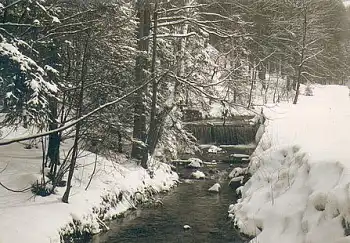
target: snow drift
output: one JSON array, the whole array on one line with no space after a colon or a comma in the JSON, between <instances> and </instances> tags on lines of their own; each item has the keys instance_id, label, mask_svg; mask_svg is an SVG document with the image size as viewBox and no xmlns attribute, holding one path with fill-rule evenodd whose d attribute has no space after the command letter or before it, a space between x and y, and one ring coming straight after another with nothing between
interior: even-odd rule
<instances>
[{"instance_id":1,"label":"snow drift","mask_svg":"<svg viewBox=\"0 0 350 243\"><path fill-rule=\"evenodd\" d=\"M265 131L251 159L249 171L252 175L251 179L240 189L242 197L237 204L229 208L229 215L234 214L234 223L245 234L256 237L250 242L269 243L337 243L350 242L348 226L350 218L350 104L348 88L343 86L314 86L313 92L314 96L300 96L299 105L286 104L265 108L265 114L268 119L265 125Z\"/></svg>"}]
</instances>

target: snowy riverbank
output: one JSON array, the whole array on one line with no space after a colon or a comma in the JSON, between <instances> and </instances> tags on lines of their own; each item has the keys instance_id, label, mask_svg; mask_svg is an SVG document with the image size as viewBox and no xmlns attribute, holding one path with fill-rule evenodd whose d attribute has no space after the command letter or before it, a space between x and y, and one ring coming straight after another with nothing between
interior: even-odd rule
<instances>
[{"instance_id":1,"label":"snowy riverbank","mask_svg":"<svg viewBox=\"0 0 350 243\"><path fill-rule=\"evenodd\" d=\"M171 171L170 166L160 163L150 167L152 179L147 171L140 167L133 161L129 161L123 156L119 156L116 163L101 157L97 157L97 170L87 191L85 189L92 173L96 156L88 152L82 152L78 161L79 168L76 170L69 204L62 203L61 198L64 192L64 188L58 188L57 193L46 197L33 196L30 190L22 193L13 193L0 186L0 243L19 243L23 242L36 243L60 242L60 233L71 233L78 228L69 223L81 221L80 229L84 228L93 233L99 232L101 223L98 217L107 220L126 211L131 208L147 194L168 190L175 184L178 178L177 174ZM0 182L13 189L20 189L28 187L40 177L41 158L42 152L40 148L24 149L22 144L14 144L0 147Z\"/></svg>"},{"instance_id":2,"label":"snowy riverbank","mask_svg":"<svg viewBox=\"0 0 350 243\"><path fill-rule=\"evenodd\" d=\"M244 234L256 237L250 242L269 243L341 243L350 242L348 225L350 221L350 109L349 89L344 86L315 86L313 91L314 96L301 96L298 105L286 104L265 108L265 113L267 117L265 131L252 158L249 170L253 174L250 180L241 189L242 197L236 205L230 207L231 211L235 216L235 223Z\"/></svg>"}]
</instances>

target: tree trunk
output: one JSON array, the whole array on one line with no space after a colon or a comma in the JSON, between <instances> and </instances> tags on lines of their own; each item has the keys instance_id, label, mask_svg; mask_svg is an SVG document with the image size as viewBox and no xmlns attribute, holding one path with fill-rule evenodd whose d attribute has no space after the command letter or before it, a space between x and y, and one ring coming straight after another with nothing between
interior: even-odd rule
<instances>
[{"instance_id":1,"label":"tree trunk","mask_svg":"<svg viewBox=\"0 0 350 243\"><path fill-rule=\"evenodd\" d=\"M49 135L49 140L47 154L47 159L49 159L50 172L51 180L52 178L53 189L57 183L56 178L57 167L60 163L59 151L60 149L60 137L58 132L56 132ZM58 128L58 123L57 100L50 99L49 102L50 115L49 130L54 130ZM47 160L46 163L47 165Z\"/></svg>"},{"instance_id":2,"label":"tree trunk","mask_svg":"<svg viewBox=\"0 0 350 243\"><path fill-rule=\"evenodd\" d=\"M298 70L296 84L296 91L295 96L293 102L293 104L297 104L299 94L301 79L302 67L303 69L304 61L306 44L307 26L307 7L306 7L304 2L303 1L304 6L303 7L303 27L302 46L300 58L300 63L298 66Z\"/></svg>"},{"instance_id":3,"label":"tree trunk","mask_svg":"<svg viewBox=\"0 0 350 243\"><path fill-rule=\"evenodd\" d=\"M152 99L150 119L150 123L149 130L147 138L147 149L144 153L142 158L141 165L143 168L147 168L149 166L147 165L148 159L148 155L152 155L157 144L159 139L157 131L157 107L157 101L158 85L157 81L155 77L156 53L157 49L157 23L158 19L157 18L158 4L157 0L156 0L155 5L155 7L153 17L154 24L153 25L153 36L152 51L151 74L151 78L153 79L152 84Z\"/></svg>"},{"instance_id":4,"label":"tree trunk","mask_svg":"<svg viewBox=\"0 0 350 243\"><path fill-rule=\"evenodd\" d=\"M139 0L137 3L139 9L138 10L139 23L138 32L138 49L140 52L136 59L135 78L135 85L139 86L143 83L146 78L145 70L146 70L148 65L147 58L145 52L148 52L149 48L149 43L148 38L150 31L150 5L148 0L144 1ZM142 159L145 149L144 145L140 145L140 142L145 143L146 141L146 117L145 94L145 89L140 89L136 94L135 98L134 109L134 117L133 134L133 138L138 141L133 141L131 156L136 159Z\"/></svg>"},{"instance_id":5,"label":"tree trunk","mask_svg":"<svg viewBox=\"0 0 350 243\"><path fill-rule=\"evenodd\" d=\"M81 122L78 122L76 125L75 137L74 141L73 148L70 165L69 168L68 180L67 181L66 190L62 198L62 202L67 203L68 203L72 181L73 176L75 168L78 152L78 145L81 126ZM88 54L90 37L90 33L88 33L84 49L82 65L81 77L80 84L80 89L78 101L77 115L76 118L80 118L82 115L82 111L84 94L84 90L86 78L88 70Z\"/></svg>"},{"instance_id":6,"label":"tree trunk","mask_svg":"<svg viewBox=\"0 0 350 243\"><path fill-rule=\"evenodd\" d=\"M258 67L258 79L261 81L263 89L266 89L266 68L263 62L261 62Z\"/></svg>"}]
</instances>

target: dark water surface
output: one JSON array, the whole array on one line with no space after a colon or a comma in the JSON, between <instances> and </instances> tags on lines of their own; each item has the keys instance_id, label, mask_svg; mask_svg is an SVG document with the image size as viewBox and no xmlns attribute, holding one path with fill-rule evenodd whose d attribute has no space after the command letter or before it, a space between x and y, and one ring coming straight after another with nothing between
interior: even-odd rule
<instances>
[{"instance_id":1,"label":"dark water surface","mask_svg":"<svg viewBox=\"0 0 350 243\"><path fill-rule=\"evenodd\" d=\"M155 242L164 243L236 243L246 242L239 237L226 217L227 213L228 205L236 200L234 192L227 184L227 180L217 179L215 180L194 180L189 183L184 182L179 185L169 193L162 197L163 206L157 207L144 208L130 213L124 218L113 221L110 225L110 230L106 233L95 236L92 243L147 243L151 243ZM217 194L208 192L208 188L212 185L219 180L222 187L221 193ZM185 231L182 227L186 224L190 225L191 229Z\"/></svg>"}]
</instances>

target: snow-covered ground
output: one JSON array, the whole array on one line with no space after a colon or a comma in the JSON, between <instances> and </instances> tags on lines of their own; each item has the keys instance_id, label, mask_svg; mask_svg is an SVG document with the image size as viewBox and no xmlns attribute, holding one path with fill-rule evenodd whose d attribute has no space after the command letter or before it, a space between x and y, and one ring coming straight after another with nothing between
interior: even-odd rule
<instances>
[{"instance_id":1,"label":"snow-covered ground","mask_svg":"<svg viewBox=\"0 0 350 243\"><path fill-rule=\"evenodd\" d=\"M74 180L69 204L62 203L61 199L65 188L58 188L57 193L47 197L33 196L30 190L22 193L13 193L0 186L0 243L20 243L24 242L35 243L60 242L59 232L68 232L74 229L67 225L74 220L82 221L81 228L86 227L94 233L99 232L99 222L98 216L102 211L105 219L109 219L135 206L136 202L143 199L142 194L148 191L157 192L170 189L176 182L178 178L176 173L171 172L170 166L162 163L156 163L150 168L154 171L152 179L147 171L124 157L119 155L117 163L97 156L97 170L87 191L85 190L93 170L96 155L88 152L82 152L78 161L79 168L75 172ZM19 143L0 147L0 182L4 185L13 189L20 189L28 187L40 177L41 159L42 153L41 148L24 149L24 145ZM10 134L8 138L19 135L20 131L12 133L4 129L3 135Z\"/></svg>"},{"instance_id":2,"label":"snow-covered ground","mask_svg":"<svg viewBox=\"0 0 350 243\"><path fill-rule=\"evenodd\" d=\"M241 190L243 196L236 205L230 207L229 212L235 214L235 223L243 233L256 237L250 242L269 243L341 243L350 242L348 224L350 220L350 110L349 88L345 86L319 86L313 86L313 96L301 96L297 105L285 104L271 106L264 110L267 117L265 131L251 159L249 170L253 175Z\"/></svg>"}]
</instances>

